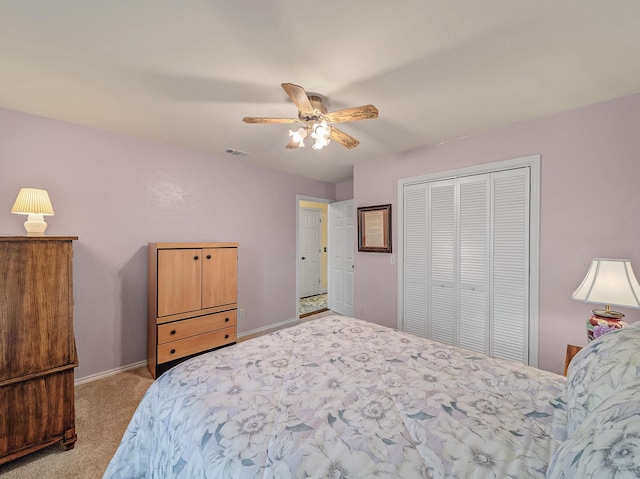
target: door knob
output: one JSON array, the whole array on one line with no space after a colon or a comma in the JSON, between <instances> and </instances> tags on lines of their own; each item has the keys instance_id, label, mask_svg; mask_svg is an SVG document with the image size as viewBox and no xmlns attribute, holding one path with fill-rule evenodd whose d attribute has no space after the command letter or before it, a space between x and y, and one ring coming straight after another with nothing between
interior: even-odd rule
<instances>
[{"instance_id":1,"label":"door knob","mask_svg":"<svg viewBox=\"0 0 640 479\"><path fill-rule=\"evenodd\" d=\"M300 259L304 260L307 258L303 257Z\"/></svg>"}]
</instances>

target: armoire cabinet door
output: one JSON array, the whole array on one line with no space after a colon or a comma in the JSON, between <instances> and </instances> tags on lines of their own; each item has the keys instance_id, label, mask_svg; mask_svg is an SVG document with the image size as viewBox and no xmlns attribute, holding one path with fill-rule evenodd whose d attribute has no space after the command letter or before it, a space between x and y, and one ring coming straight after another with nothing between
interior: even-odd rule
<instances>
[{"instance_id":1,"label":"armoire cabinet door","mask_svg":"<svg viewBox=\"0 0 640 479\"><path fill-rule=\"evenodd\" d=\"M158 317L201 309L201 291L202 259L203 251L199 249L169 249L158 251L158 280L157 288Z\"/></svg>"},{"instance_id":2,"label":"armoire cabinet door","mask_svg":"<svg viewBox=\"0 0 640 479\"><path fill-rule=\"evenodd\" d=\"M202 250L204 258L202 272L202 308L212 307L235 303L237 302L237 248L210 248Z\"/></svg>"},{"instance_id":3,"label":"armoire cabinet door","mask_svg":"<svg viewBox=\"0 0 640 479\"><path fill-rule=\"evenodd\" d=\"M71 259L72 255L71 242L61 241L2 241L0 248L0 381L23 376L66 365L75 361L75 351L73 343L72 312Z\"/></svg>"}]
</instances>

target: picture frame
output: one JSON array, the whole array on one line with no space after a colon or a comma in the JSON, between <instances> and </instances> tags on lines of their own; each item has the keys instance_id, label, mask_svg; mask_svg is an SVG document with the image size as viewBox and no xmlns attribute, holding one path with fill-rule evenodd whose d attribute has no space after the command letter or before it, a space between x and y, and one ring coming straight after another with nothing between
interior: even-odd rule
<instances>
[{"instance_id":1,"label":"picture frame","mask_svg":"<svg viewBox=\"0 0 640 479\"><path fill-rule=\"evenodd\" d=\"M391 214L391 204L384 205L380 205L361 207L357 207L358 243L358 251L365 252L392 253Z\"/></svg>"}]
</instances>

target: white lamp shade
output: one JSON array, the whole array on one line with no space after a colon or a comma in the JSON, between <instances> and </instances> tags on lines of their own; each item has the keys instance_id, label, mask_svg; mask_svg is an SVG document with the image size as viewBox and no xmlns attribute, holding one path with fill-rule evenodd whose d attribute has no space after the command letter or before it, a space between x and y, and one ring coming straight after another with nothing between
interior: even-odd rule
<instances>
[{"instance_id":1,"label":"white lamp shade","mask_svg":"<svg viewBox=\"0 0 640 479\"><path fill-rule=\"evenodd\" d=\"M629 260L625 259L609 259L597 258L592 260L591 265L581 285L574 292L571 298L585 302L633 308L640 308L640 285L635 276Z\"/></svg>"},{"instance_id":2,"label":"white lamp shade","mask_svg":"<svg viewBox=\"0 0 640 479\"><path fill-rule=\"evenodd\" d=\"M51 216L55 214L50 200L46 190L31 188L21 188L11 211L12 213L21 214L40 214L44 216Z\"/></svg>"}]
</instances>

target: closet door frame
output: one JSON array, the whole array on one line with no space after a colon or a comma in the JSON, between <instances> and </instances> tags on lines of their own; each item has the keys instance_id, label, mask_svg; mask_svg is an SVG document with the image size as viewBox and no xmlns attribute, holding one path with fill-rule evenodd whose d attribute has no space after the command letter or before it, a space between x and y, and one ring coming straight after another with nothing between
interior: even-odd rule
<instances>
[{"instance_id":1,"label":"closet door frame","mask_svg":"<svg viewBox=\"0 0 640 479\"><path fill-rule=\"evenodd\" d=\"M540 208L540 154L455 170L402 179L398 180L397 222L398 242L397 252L398 258L397 264L398 270L398 297L397 326L399 330L404 330L404 205L404 194L405 186L422 183L480 174L498 172L517 168L528 167L530 172L530 180L529 269L529 318L528 365L538 367L538 348L539 298L539 252Z\"/></svg>"}]
</instances>

